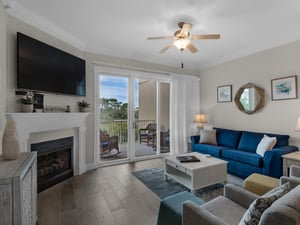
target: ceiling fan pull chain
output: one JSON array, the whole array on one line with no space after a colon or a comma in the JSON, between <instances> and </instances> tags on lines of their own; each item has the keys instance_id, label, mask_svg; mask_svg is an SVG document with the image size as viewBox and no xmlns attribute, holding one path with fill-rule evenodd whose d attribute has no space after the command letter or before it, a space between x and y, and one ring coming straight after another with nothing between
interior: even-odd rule
<instances>
[{"instance_id":1,"label":"ceiling fan pull chain","mask_svg":"<svg viewBox=\"0 0 300 225\"><path fill-rule=\"evenodd\" d=\"M183 56L183 51L181 51L181 69L184 69Z\"/></svg>"}]
</instances>

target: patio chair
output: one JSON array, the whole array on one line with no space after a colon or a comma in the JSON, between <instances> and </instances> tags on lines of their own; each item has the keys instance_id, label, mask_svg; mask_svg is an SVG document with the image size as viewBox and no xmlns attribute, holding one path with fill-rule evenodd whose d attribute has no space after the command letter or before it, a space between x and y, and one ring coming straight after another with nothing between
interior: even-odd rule
<instances>
[{"instance_id":1,"label":"patio chair","mask_svg":"<svg viewBox=\"0 0 300 225\"><path fill-rule=\"evenodd\" d=\"M145 142L149 145L151 141L153 144L153 139L156 133L156 123L149 123L146 128L143 128L139 129L140 143Z\"/></svg>"},{"instance_id":2,"label":"patio chair","mask_svg":"<svg viewBox=\"0 0 300 225\"><path fill-rule=\"evenodd\" d=\"M114 156L120 153L119 149L118 140L118 136L109 136L109 135L106 131L102 131L100 128L100 157L109 157ZM107 153L111 153L112 149L113 150L115 149L117 150L115 154L109 154Z\"/></svg>"}]
</instances>

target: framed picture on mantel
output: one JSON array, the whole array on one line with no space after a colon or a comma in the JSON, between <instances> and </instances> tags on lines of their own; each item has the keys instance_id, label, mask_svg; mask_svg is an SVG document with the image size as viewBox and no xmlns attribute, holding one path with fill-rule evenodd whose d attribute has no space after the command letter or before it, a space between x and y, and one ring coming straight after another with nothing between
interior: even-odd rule
<instances>
[{"instance_id":1,"label":"framed picture on mantel","mask_svg":"<svg viewBox=\"0 0 300 225\"><path fill-rule=\"evenodd\" d=\"M272 98L273 101L278 100L296 99L297 97L297 77L295 74L294 76L290 76L271 80Z\"/></svg>"},{"instance_id":2,"label":"framed picture on mantel","mask_svg":"<svg viewBox=\"0 0 300 225\"><path fill-rule=\"evenodd\" d=\"M231 102L232 100L232 85L225 85L223 86L218 86L217 89L217 102L221 103L224 102Z\"/></svg>"}]
</instances>

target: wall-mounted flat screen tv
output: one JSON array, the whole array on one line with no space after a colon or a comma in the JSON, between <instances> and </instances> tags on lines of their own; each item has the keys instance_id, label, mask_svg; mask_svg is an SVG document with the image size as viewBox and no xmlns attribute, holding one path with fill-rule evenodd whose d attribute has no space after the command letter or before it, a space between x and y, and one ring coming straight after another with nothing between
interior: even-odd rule
<instances>
[{"instance_id":1,"label":"wall-mounted flat screen tv","mask_svg":"<svg viewBox=\"0 0 300 225\"><path fill-rule=\"evenodd\" d=\"M70 54L44 43L18 32L17 35L17 88L21 89L38 91L81 96L86 96L85 64L85 60L82 59Z\"/></svg>"}]
</instances>

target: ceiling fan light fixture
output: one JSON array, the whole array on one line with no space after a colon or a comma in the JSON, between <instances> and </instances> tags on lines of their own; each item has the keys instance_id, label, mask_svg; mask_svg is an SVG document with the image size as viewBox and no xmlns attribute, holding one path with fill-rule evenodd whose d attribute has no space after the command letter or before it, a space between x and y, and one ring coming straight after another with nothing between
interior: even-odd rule
<instances>
[{"instance_id":1,"label":"ceiling fan light fixture","mask_svg":"<svg viewBox=\"0 0 300 225\"><path fill-rule=\"evenodd\" d=\"M180 38L182 39L178 39L173 42L173 45L177 47L179 50L183 51L187 46L190 42L190 40L188 39Z\"/></svg>"}]
</instances>

